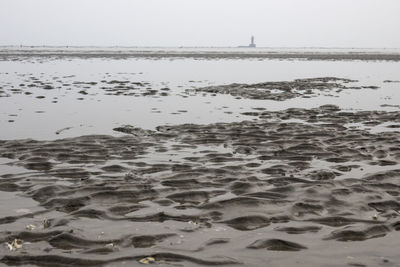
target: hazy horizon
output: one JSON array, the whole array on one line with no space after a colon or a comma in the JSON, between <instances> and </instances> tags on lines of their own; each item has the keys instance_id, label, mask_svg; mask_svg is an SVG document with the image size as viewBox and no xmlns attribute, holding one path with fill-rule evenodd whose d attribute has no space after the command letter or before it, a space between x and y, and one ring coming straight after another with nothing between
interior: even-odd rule
<instances>
[{"instance_id":1,"label":"hazy horizon","mask_svg":"<svg viewBox=\"0 0 400 267\"><path fill-rule=\"evenodd\" d=\"M91 46L108 47L112 46L127 47L233 47L250 44L250 36L254 35L257 47L312 48L400 48L400 37L398 33L400 1L396 0L302 0L283 0L277 1L255 0L246 1L242 0L125 0L82 0L0 0L0 46Z\"/></svg>"},{"instance_id":2,"label":"hazy horizon","mask_svg":"<svg viewBox=\"0 0 400 267\"><path fill-rule=\"evenodd\" d=\"M237 46L231 45L233 46L177 46L169 45L171 46L163 45L145 45L141 46L129 45L89 45L50 45L42 44L44 45L11 44L0 44L0 47L16 47L14 48L22 47L26 47L39 48L43 47L54 48L60 47L61 48L118 48L180 48L210 48L210 49L214 48L218 49L221 48L225 48L229 49L234 48L242 48L246 49L247 48L252 50L263 49L362 49L396 49L394 50L400 49L400 47L349 47L341 46L343 47L335 46L259 46L258 44L256 48L245 47L241 45Z\"/></svg>"}]
</instances>

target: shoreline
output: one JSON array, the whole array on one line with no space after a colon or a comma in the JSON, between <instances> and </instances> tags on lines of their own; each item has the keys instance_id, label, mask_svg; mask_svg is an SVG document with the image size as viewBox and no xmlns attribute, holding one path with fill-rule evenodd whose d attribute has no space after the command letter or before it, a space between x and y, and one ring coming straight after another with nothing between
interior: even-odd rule
<instances>
[{"instance_id":1,"label":"shoreline","mask_svg":"<svg viewBox=\"0 0 400 267\"><path fill-rule=\"evenodd\" d=\"M340 61L392 61L396 62L400 61L400 53L394 53L346 52L347 53L337 52L328 53L320 52L253 52L249 51L239 52L213 52L191 51L184 52L174 51L126 51L86 50L76 51L60 50L56 51L48 50L0 50L0 60L6 61L16 57L28 58L32 57L41 58L80 58L84 59L97 58L104 58L123 59L136 58L157 59L180 58L205 59L260 59L273 60L277 59L284 60L317 60Z\"/></svg>"}]
</instances>

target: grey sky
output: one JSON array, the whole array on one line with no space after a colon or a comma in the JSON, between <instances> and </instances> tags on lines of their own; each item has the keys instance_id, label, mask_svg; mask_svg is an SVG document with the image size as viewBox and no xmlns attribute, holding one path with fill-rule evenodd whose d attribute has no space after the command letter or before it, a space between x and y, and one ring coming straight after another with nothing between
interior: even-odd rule
<instances>
[{"instance_id":1,"label":"grey sky","mask_svg":"<svg viewBox=\"0 0 400 267\"><path fill-rule=\"evenodd\" d=\"M400 23L400 0L394 0L0 0L0 45L115 45L138 46L228 46L247 45L251 35L255 35L257 46L275 46L371 47L385 47L400 48L400 34L398 34Z\"/></svg>"}]
</instances>

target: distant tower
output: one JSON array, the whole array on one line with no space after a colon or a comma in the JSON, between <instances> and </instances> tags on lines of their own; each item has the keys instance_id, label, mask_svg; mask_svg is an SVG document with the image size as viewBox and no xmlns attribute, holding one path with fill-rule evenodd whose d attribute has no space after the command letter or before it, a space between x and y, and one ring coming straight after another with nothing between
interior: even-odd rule
<instances>
[{"instance_id":1,"label":"distant tower","mask_svg":"<svg viewBox=\"0 0 400 267\"><path fill-rule=\"evenodd\" d=\"M254 42L254 36L251 36L251 44L250 42L249 47L256 47L256 44Z\"/></svg>"}]
</instances>

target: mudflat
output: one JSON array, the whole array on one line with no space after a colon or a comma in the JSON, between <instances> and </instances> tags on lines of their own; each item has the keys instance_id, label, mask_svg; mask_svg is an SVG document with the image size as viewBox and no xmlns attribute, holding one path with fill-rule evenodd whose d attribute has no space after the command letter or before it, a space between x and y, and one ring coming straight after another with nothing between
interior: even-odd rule
<instances>
[{"instance_id":1,"label":"mudflat","mask_svg":"<svg viewBox=\"0 0 400 267\"><path fill-rule=\"evenodd\" d=\"M213 84L200 83L193 86L154 85L152 81L126 78L68 82L69 76L58 75L53 81L37 74L23 74L11 82L2 76L0 101L27 99L40 102L39 94L55 106L69 98L68 93L83 99L72 100L97 102L98 112L107 121L105 114L112 114L113 110L101 110L111 100L117 113L120 99L156 99L160 104L160 111L150 107L134 109L130 113L143 112L143 117L156 111L168 121L170 117L180 118L195 111L189 107L173 107L180 112L168 113L161 103L177 95L184 100L221 97L226 120L205 122L161 123L154 127L145 127L134 121L123 123L117 118L109 119L118 123L105 123L109 129L105 134L95 129L92 134L62 136L70 131L72 121L60 115L53 121L65 119L64 127L54 132L50 120L46 129L54 134L53 138L0 138L0 263L7 265L61 266L137 266L144 265L167 266L399 266L400 258L398 251L400 223L400 107L394 103L399 97L398 73L374 83L353 77L320 76L293 79ZM351 97L382 92L379 109L346 108L340 103ZM204 113L219 107L215 102L200 107ZM32 117L52 112L45 104L42 108L43 113L28 112ZM0 122L13 130L8 113ZM311 101L309 106L300 107L289 101ZM283 108L272 110L268 103L282 103ZM17 121L27 115L22 111L11 117ZM97 101L96 94L102 94L102 101ZM39 64L40 58L33 58L34 64ZM7 59L1 64L11 64Z\"/></svg>"}]
</instances>

